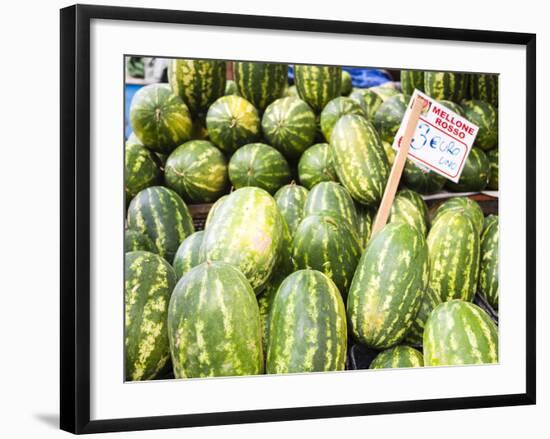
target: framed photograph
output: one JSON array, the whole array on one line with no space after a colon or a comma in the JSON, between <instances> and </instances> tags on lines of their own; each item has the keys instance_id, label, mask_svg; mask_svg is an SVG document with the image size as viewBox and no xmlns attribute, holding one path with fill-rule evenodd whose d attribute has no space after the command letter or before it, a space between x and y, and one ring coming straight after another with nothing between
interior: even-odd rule
<instances>
[{"instance_id":1,"label":"framed photograph","mask_svg":"<svg viewBox=\"0 0 550 439\"><path fill-rule=\"evenodd\" d=\"M86 433L535 404L535 63L536 39L534 34L240 15L77 5L61 11L61 428L74 433Z\"/></svg>"}]
</instances>

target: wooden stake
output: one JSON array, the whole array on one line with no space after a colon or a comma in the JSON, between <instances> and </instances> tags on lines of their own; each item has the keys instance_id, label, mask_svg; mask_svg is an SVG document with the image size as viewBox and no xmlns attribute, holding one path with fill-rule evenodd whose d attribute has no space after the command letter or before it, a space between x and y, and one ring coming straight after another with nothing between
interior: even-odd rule
<instances>
[{"instance_id":1,"label":"wooden stake","mask_svg":"<svg viewBox=\"0 0 550 439\"><path fill-rule=\"evenodd\" d=\"M373 236L378 232L386 225L397 189L406 161L410 147L410 144L416 128L424 102L423 98L417 97L414 102L404 133L401 143L395 158L383 196L372 230L371 236Z\"/></svg>"}]
</instances>

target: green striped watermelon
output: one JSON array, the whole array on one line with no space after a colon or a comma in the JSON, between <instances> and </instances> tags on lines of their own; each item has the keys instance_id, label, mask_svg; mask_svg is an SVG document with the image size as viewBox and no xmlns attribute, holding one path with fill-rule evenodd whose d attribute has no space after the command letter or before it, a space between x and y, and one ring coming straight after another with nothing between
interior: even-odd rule
<instances>
[{"instance_id":1,"label":"green striped watermelon","mask_svg":"<svg viewBox=\"0 0 550 439\"><path fill-rule=\"evenodd\" d=\"M138 192L159 182L161 175L161 171L156 161L152 152L142 145L138 143L128 141L125 146L125 171L124 175L125 185L125 196L128 203Z\"/></svg>"},{"instance_id":2,"label":"green striped watermelon","mask_svg":"<svg viewBox=\"0 0 550 439\"><path fill-rule=\"evenodd\" d=\"M151 84L139 89L133 97L130 108L130 122L132 129L137 137L146 147L155 152L168 153L177 146L190 139L192 128L192 122L190 113L186 105L180 97L172 94L168 84Z\"/></svg>"},{"instance_id":3,"label":"green striped watermelon","mask_svg":"<svg viewBox=\"0 0 550 439\"><path fill-rule=\"evenodd\" d=\"M477 229L480 234L483 228L484 216L483 212L479 204L475 201L467 197L452 197L440 205L437 209L432 220L432 228L441 216L448 211L454 211L462 213L468 216L472 221L476 229Z\"/></svg>"},{"instance_id":4,"label":"green striped watermelon","mask_svg":"<svg viewBox=\"0 0 550 439\"><path fill-rule=\"evenodd\" d=\"M290 159L294 159L300 156L307 148L313 144L315 137L317 128L315 115L311 109L305 102L298 98L290 97L278 99L268 106L262 118L262 129L265 137L268 143L277 149L286 157Z\"/></svg>"},{"instance_id":5,"label":"green striped watermelon","mask_svg":"<svg viewBox=\"0 0 550 439\"><path fill-rule=\"evenodd\" d=\"M392 144L396 134L400 126L406 110L408 102L406 98L403 94L398 94L384 101L377 110L374 116L374 125L378 131L381 140Z\"/></svg>"},{"instance_id":6,"label":"green striped watermelon","mask_svg":"<svg viewBox=\"0 0 550 439\"><path fill-rule=\"evenodd\" d=\"M334 99L327 103L320 115L320 127L326 141L330 142L332 131L337 121L343 116L349 114L355 114L366 118L366 114L362 107L351 98L341 96Z\"/></svg>"},{"instance_id":7,"label":"green striped watermelon","mask_svg":"<svg viewBox=\"0 0 550 439\"><path fill-rule=\"evenodd\" d=\"M245 99L239 96L232 95L220 98L211 105L206 116L206 124L211 141L225 153L230 154L243 145L257 141L261 137L260 126L260 119L256 108L249 102Z\"/></svg>"},{"instance_id":8,"label":"green striped watermelon","mask_svg":"<svg viewBox=\"0 0 550 439\"><path fill-rule=\"evenodd\" d=\"M247 62L234 62L234 78L239 94L250 102L261 112L273 101L283 96L287 83L287 76L288 66L285 64L267 63Z\"/></svg>"},{"instance_id":9,"label":"green striped watermelon","mask_svg":"<svg viewBox=\"0 0 550 439\"><path fill-rule=\"evenodd\" d=\"M495 147L498 143L498 114L495 108L490 104L484 101L478 100L468 100L461 103L464 110L464 117L479 127L479 129L475 140L474 145L486 151Z\"/></svg>"},{"instance_id":10,"label":"green striped watermelon","mask_svg":"<svg viewBox=\"0 0 550 439\"><path fill-rule=\"evenodd\" d=\"M124 246L125 252L136 251L142 250L143 251L155 252L155 248L154 244L148 236L144 234L137 230L131 229L126 229L124 236Z\"/></svg>"},{"instance_id":11,"label":"green striped watermelon","mask_svg":"<svg viewBox=\"0 0 550 439\"><path fill-rule=\"evenodd\" d=\"M170 61L168 68L168 79L173 93L181 97L186 104L192 114L196 116L207 111L208 107L217 99L225 94L226 84L226 66L224 61L210 60L174 59Z\"/></svg>"},{"instance_id":12,"label":"green striped watermelon","mask_svg":"<svg viewBox=\"0 0 550 439\"><path fill-rule=\"evenodd\" d=\"M480 239L480 261L479 284L479 290L481 294L494 309L498 309L499 293L499 227L498 216L491 215L486 224Z\"/></svg>"},{"instance_id":13,"label":"green striped watermelon","mask_svg":"<svg viewBox=\"0 0 550 439\"><path fill-rule=\"evenodd\" d=\"M337 181L337 177L330 154L329 144L325 143L318 143L308 148L301 156L298 165L298 174L300 183L308 189L310 189L317 184L324 181Z\"/></svg>"},{"instance_id":14,"label":"green striped watermelon","mask_svg":"<svg viewBox=\"0 0 550 439\"><path fill-rule=\"evenodd\" d=\"M124 319L125 331L125 379L129 381L148 380L158 377L169 367L170 353L166 322L170 297L176 282L176 278L173 269L162 257L147 251L134 251L125 254L125 315Z\"/></svg>"},{"instance_id":15,"label":"green striped watermelon","mask_svg":"<svg viewBox=\"0 0 550 439\"><path fill-rule=\"evenodd\" d=\"M401 190L396 195L390 211L390 214L388 222L404 222L412 226L424 237L427 235L427 231L429 227L429 220L427 207L424 201L417 193L410 190Z\"/></svg>"},{"instance_id":16,"label":"green striped watermelon","mask_svg":"<svg viewBox=\"0 0 550 439\"><path fill-rule=\"evenodd\" d=\"M388 96L384 94L377 93L374 88L363 90L363 101L366 107L368 120L372 123L374 122L375 115L381 105L387 100Z\"/></svg>"},{"instance_id":17,"label":"green striped watermelon","mask_svg":"<svg viewBox=\"0 0 550 439\"><path fill-rule=\"evenodd\" d=\"M347 190L337 182L321 182L314 186L310 191L306 199L304 206L304 217L314 214L330 215L342 219L348 223L355 232L359 230L357 214L354 203Z\"/></svg>"},{"instance_id":18,"label":"green striped watermelon","mask_svg":"<svg viewBox=\"0 0 550 439\"><path fill-rule=\"evenodd\" d=\"M438 294L428 287L423 294L420 308L415 318L411 327L407 333L404 341L409 344L416 345L422 345L423 341L423 335L426 322L432 312L442 301Z\"/></svg>"},{"instance_id":19,"label":"green striped watermelon","mask_svg":"<svg viewBox=\"0 0 550 439\"><path fill-rule=\"evenodd\" d=\"M365 93L363 93L367 90L365 89L354 88L348 96L351 99L359 105L367 116L369 119L369 113L367 104L364 98Z\"/></svg>"},{"instance_id":20,"label":"green striped watermelon","mask_svg":"<svg viewBox=\"0 0 550 439\"><path fill-rule=\"evenodd\" d=\"M273 197L263 190L255 187L247 187L235 190L220 206L205 232L201 251L205 260L215 261L220 260L230 263L241 270L257 293L261 292L273 272L283 242L284 220Z\"/></svg>"},{"instance_id":21,"label":"green striped watermelon","mask_svg":"<svg viewBox=\"0 0 550 439\"><path fill-rule=\"evenodd\" d=\"M361 342L374 349L385 349L395 345L402 341L413 323L420 306L423 293L428 283L429 268L428 263L428 250L425 239L411 226L405 223L389 223L370 240L360 260L352 282L347 301L348 318L353 335Z\"/></svg>"},{"instance_id":22,"label":"green striped watermelon","mask_svg":"<svg viewBox=\"0 0 550 439\"><path fill-rule=\"evenodd\" d=\"M426 324L423 340L425 366L432 366L473 364L494 363L498 362L498 329L488 315L479 307L471 303L458 300L452 300L438 306L432 313Z\"/></svg>"},{"instance_id":23,"label":"green striped watermelon","mask_svg":"<svg viewBox=\"0 0 550 439\"><path fill-rule=\"evenodd\" d=\"M226 194L221 197L214 203L213 204L208 212L208 214L205 223L204 228L205 230L212 221L215 214L217 210L225 201L228 198L229 194Z\"/></svg>"},{"instance_id":24,"label":"green striped watermelon","mask_svg":"<svg viewBox=\"0 0 550 439\"><path fill-rule=\"evenodd\" d=\"M344 96L348 96L352 91L353 87L351 74L348 71L342 70L341 89L341 95Z\"/></svg>"},{"instance_id":25,"label":"green striped watermelon","mask_svg":"<svg viewBox=\"0 0 550 439\"><path fill-rule=\"evenodd\" d=\"M490 165L489 172L489 180L487 188L493 190L499 190L499 151L498 147L497 147L487 152L487 157L489 161Z\"/></svg>"},{"instance_id":26,"label":"green striped watermelon","mask_svg":"<svg viewBox=\"0 0 550 439\"><path fill-rule=\"evenodd\" d=\"M331 100L341 95L341 87L342 71L340 67L307 65L294 65L295 82L299 96L318 114L322 111L326 104Z\"/></svg>"},{"instance_id":27,"label":"green striped watermelon","mask_svg":"<svg viewBox=\"0 0 550 439\"><path fill-rule=\"evenodd\" d=\"M446 178L432 171L422 168L411 160L407 160L405 166L402 177L403 183L410 189L425 195L432 194L439 191L445 186Z\"/></svg>"},{"instance_id":28,"label":"green striped watermelon","mask_svg":"<svg viewBox=\"0 0 550 439\"><path fill-rule=\"evenodd\" d=\"M280 286L272 304L270 317L268 347L266 363L266 373L273 374L307 372L334 371L344 370L346 354L347 334L345 309L340 293L332 281L318 270L300 270L287 277Z\"/></svg>"},{"instance_id":29,"label":"green striped watermelon","mask_svg":"<svg viewBox=\"0 0 550 439\"><path fill-rule=\"evenodd\" d=\"M183 240L176 253L172 265L174 269L177 279L181 278L194 267L203 262L200 252L204 234L204 231L197 231Z\"/></svg>"},{"instance_id":30,"label":"green striped watermelon","mask_svg":"<svg viewBox=\"0 0 550 439\"><path fill-rule=\"evenodd\" d=\"M269 338L269 329L271 308L279 287L286 277L277 273L269 281L263 292L257 297L260 317L262 326L262 344L264 355L267 355L267 345Z\"/></svg>"},{"instance_id":31,"label":"green striped watermelon","mask_svg":"<svg viewBox=\"0 0 550 439\"><path fill-rule=\"evenodd\" d=\"M400 77L401 87L404 95L408 96L412 95L415 89L417 89L422 92L424 92L424 72L416 70L401 70Z\"/></svg>"},{"instance_id":32,"label":"green striped watermelon","mask_svg":"<svg viewBox=\"0 0 550 439\"><path fill-rule=\"evenodd\" d=\"M468 215L462 212L450 211L444 213L433 223L427 239L430 259L430 288L434 290L444 302L452 299L473 300L477 286L479 267L479 232Z\"/></svg>"},{"instance_id":33,"label":"green striped watermelon","mask_svg":"<svg viewBox=\"0 0 550 439\"><path fill-rule=\"evenodd\" d=\"M357 203L356 203L355 207L357 212L358 222L358 235L361 244L361 248L364 249L370 239L371 235L372 227L374 220L375 216L375 212L371 209Z\"/></svg>"},{"instance_id":34,"label":"green striped watermelon","mask_svg":"<svg viewBox=\"0 0 550 439\"><path fill-rule=\"evenodd\" d=\"M438 102L442 105L446 107L450 110L464 117L464 111L462 107L458 104L454 102L446 100L439 100Z\"/></svg>"},{"instance_id":35,"label":"green striped watermelon","mask_svg":"<svg viewBox=\"0 0 550 439\"><path fill-rule=\"evenodd\" d=\"M174 290L170 301L168 313L168 332L175 378L185 378L252 375L263 373L262 331L258 306L254 293L249 283L239 270L227 263L207 261L193 268L179 281Z\"/></svg>"},{"instance_id":36,"label":"green striped watermelon","mask_svg":"<svg viewBox=\"0 0 550 439\"><path fill-rule=\"evenodd\" d=\"M207 140L194 140L185 143L174 150L167 159L165 166L165 181L167 186L177 192L187 203L208 203L214 201L227 191L228 181L228 168L227 161L223 153Z\"/></svg>"},{"instance_id":37,"label":"green striped watermelon","mask_svg":"<svg viewBox=\"0 0 550 439\"><path fill-rule=\"evenodd\" d=\"M129 205L127 216L128 226L145 234L153 241L157 253L171 263L175 253L181 242L188 236L194 232L193 222L187 206L177 193L167 188L159 186L153 186L138 193Z\"/></svg>"},{"instance_id":38,"label":"green striped watermelon","mask_svg":"<svg viewBox=\"0 0 550 439\"><path fill-rule=\"evenodd\" d=\"M303 218L304 214L304 206L309 191L302 186L292 183L282 187L276 192L274 196L280 211L286 221L291 236L294 236L295 232Z\"/></svg>"},{"instance_id":39,"label":"green striped watermelon","mask_svg":"<svg viewBox=\"0 0 550 439\"><path fill-rule=\"evenodd\" d=\"M424 87L425 93L435 100L448 100L454 102L460 102L465 95L467 86L467 75L461 73L449 72L424 72Z\"/></svg>"},{"instance_id":40,"label":"green striped watermelon","mask_svg":"<svg viewBox=\"0 0 550 439\"><path fill-rule=\"evenodd\" d=\"M239 148L232 156L229 163L229 178L232 184L235 188L239 188L247 186L253 186L262 188L272 194L291 180L289 164L280 152L268 145L261 143L252 143Z\"/></svg>"},{"instance_id":41,"label":"green striped watermelon","mask_svg":"<svg viewBox=\"0 0 550 439\"><path fill-rule=\"evenodd\" d=\"M384 101L400 93L399 89L393 81L388 81L378 86L370 87L368 90L372 91L379 95L382 99Z\"/></svg>"},{"instance_id":42,"label":"green striped watermelon","mask_svg":"<svg viewBox=\"0 0 550 439\"><path fill-rule=\"evenodd\" d=\"M469 80L469 95L471 99L486 101L495 108L498 108L498 75L494 74L471 74Z\"/></svg>"},{"instance_id":43,"label":"green striped watermelon","mask_svg":"<svg viewBox=\"0 0 550 439\"><path fill-rule=\"evenodd\" d=\"M389 165L382 145L374 127L363 117L356 115L345 115L339 119L334 128L331 137L331 156L339 179L357 202L372 207L377 206L381 199L389 176Z\"/></svg>"},{"instance_id":44,"label":"green striped watermelon","mask_svg":"<svg viewBox=\"0 0 550 439\"><path fill-rule=\"evenodd\" d=\"M423 355L417 350L411 347L403 345L399 345L392 348L390 348L379 353L372 362L369 367L369 369L400 368L422 367L424 364Z\"/></svg>"},{"instance_id":45,"label":"green striped watermelon","mask_svg":"<svg viewBox=\"0 0 550 439\"><path fill-rule=\"evenodd\" d=\"M357 234L350 228L346 222L327 215L309 215L304 218L296 231L292 245L291 255L296 270L309 268L321 271L335 283L344 298L346 296L361 254L361 244Z\"/></svg>"},{"instance_id":46,"label":"green striped watermelon","mask_svg":"<svg viewBox=\"0 0 550 439\"><path fill-rule=\"evenodd\" d=\"M488 184L490 173L490 163L485 153L479 148L473 147L468 155L461 174L459 181L456 183L449 180L446 183L446 187L449 191L456 192L478 192L484 190Z\"/></svg>"}]
</instances>

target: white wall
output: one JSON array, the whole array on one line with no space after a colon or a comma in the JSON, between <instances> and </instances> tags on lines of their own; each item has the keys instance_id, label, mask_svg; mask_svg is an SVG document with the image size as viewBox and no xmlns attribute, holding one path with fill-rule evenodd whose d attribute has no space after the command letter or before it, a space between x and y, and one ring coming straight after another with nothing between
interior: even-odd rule
<instances>
[{"instance_id":1,"label":"white wall","mask_svg":"<svg viewBox=\"0 0 550 439\"><path fill-rule=\"evenodd\" d=\"M36 434L42 438L62 435L57 429L58 395L58 343L59 167L58 95L59 91L58 9L70 3L56 0L47 2L31 1L10 2L3 5L1 17L0 110L1 114L0 159L1 198L0 217L0 374L2 381L0 388L0 429L5 437L21 437ZM294 0L279 0L268 2L236 0L204 0L200 2L102 0L100 4L206 10L211 11L423 25L531 32L538 33L538 144L539 148L538 209L538 273L539 369L538 406L354 418L207 428L179 431L129 433L135 437L182 437L213 438L222 435L229 437L297 437L304 434L316 437L372 437L382 434L386 437L406 436L412 438L481 436L502 437L524 436L529 430L532 437L543 437L543 431L548 432L548 420L542 416L550 411L549 382L542 372L548 368L548 322L542 320L549 301L543 297L549 286L543 275L550 261L543 249L549 244L548 233L541 225L548 221L547 192L550 188L543 180L543 165L550 157L543 129L549 116L543 105L550 98L544 78L548 78L548 51L550 31L545 20L547 14L540 9L541 2L523 1L512 7L501 8L502 2L465 1L457 4L429 1L392 0L385 2L340 0L331 2L298 2Z\"/></svg>"}]
</instances>

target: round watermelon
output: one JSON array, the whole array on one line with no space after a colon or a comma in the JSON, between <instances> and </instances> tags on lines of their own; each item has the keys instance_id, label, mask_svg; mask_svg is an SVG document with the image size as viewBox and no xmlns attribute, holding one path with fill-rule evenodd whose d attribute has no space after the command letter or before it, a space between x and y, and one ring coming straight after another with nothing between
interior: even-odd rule
<instances>
[{"instance_id":1,"label":"round watermelon","mask_svg":"<svg viewBox=\"0 0 550 439\"><path fill-rule=\"evenodd\" d=\"M127 142L125 146L125 171L124 175L125 183L125 192L127 203L140 191L148 187L153 186L159 182L161 175L161 171L152 152L139 143L131 142Z\"/></svg>"},{"instance_id":2,"label":"round watermelon","mask_svg":"<svg viewBox=\"0 0 550 439\"><path fill-rule=\"evenodd\" d=\"M351 99L359 105L363 110L365 114L369 117L368 107L366 102L363 98L365 89L354 88L348 96Z\"/></svg>"},{"instance_id":3,"label":"round watermelon","mask_svg":"<svg viewBox=\"0 0 550 439\"><path fill-rule=\"evenodd\" d=\"M406 97L402 94L398 94L388 99L380 105L374 116L374 125L378 131L381 140L392 144L403 119L408 103Z\"/></svg>"},{"instance_id":4,"label":"round watermelon","mask_svg":"<svg viewBox=\"0 0 550 439\"><path fill-rule=\"evenodd\" d=\"M325 143L318 143L308 148L302 155L298 163L298 174L300 183L308 189L310 189L317 184L324 181L337 181L337 177L336 172L332 163L329 144Z\"/></svg>"},{"instance_id":5,"label":"round watermelon","mask_svg":"<svg viewBox=\"0 0 550 439\"><path fill-rule=\"evenodd\" d=\"M294 65L295 82L299 96L318 114L322 111L326 104L331 100L341 95L341 87L342 71L340 67L307 65Z\"/></svg>"},{"instance_id":6,"label":"round watermelon","mask_svg":"<svg viewBox=\"0 0 550 439\"><path fill-rule=\"evenodd\" d=\"M472 221L476 229L480 234L483 228L484 215L480 205L475 201L467 197L452 197L440 205L435 212L432 221L432 228L442 215L448 211L454 211L468 216Z\"/></svg>"},{"instance_id":7,"label":"round watermelon","mask_svg":"<svg viewBox=\"0 0 550 439\"><path fill-rule=\"evenodd\" d=\"M178 248L173 261L172 265L174 269L177 279L181 278L194 267L203 262L200 252L204 234L204 231L198 231L185 238Z\"/></svg>"},{"instance_id":8,"label":"round watermelon","mask_svg":"<svg viewBox=\"0 0 550 439\"><path fill-rule=\"evenodd\" d=\"M348 96L352 91L353 87L351 74L348 72L344 70L342 70L341 89L341 95L344 96Z\"/></svg>"},{"instance_id":9,"label":"round watermelon","mask_svg":"<svg viewBox=\"0 0 550 439\"><path fill-rule=\"evenodd\" d=\"M154 244L148 236L144 234L137 230L131 229L126 229L124 236L124 246L125 252L136 251L140 250L144 251L155 252L155 248Z\"/></svg>"},{"instance_id":10,"label":"round watermelon","mask_svg":"<svg viewBox=\"0 0 550 439\"><path fill-rule=\"evenodd\" d=\"M289 229L290 236L294 236L295 232L303 218L305 202L309 191L302 186L292 183L282 187L275 193L274 197L281 213L284 218Z\"/></svg>"},{"instance_id":11,"label":"round watermelon","mask_svg":"<svg viewBox=\"0 0 550 439\"><path fill-rule=\"evenodd\" d=\"M485 153L479 148L473 147L468 156L464 165L459 181L455 183L450 180L446 181L446 187L449 191L456 192L478 192L484 190L488 183L490 175L490 163Z\"/></svg>"},{"instance_id":12,"label":"round watermelon","mask_svg":"<svg viewBox=\"0 0 550 439\"><path fill-rule=\"evenodd\" d=\"M369 369L400 368L422 367L424 365L423 356L419 351L411 347L403 345L399 345L383 351L378 354L369 366Z\"/></svg>"},{"instance_id":13,"label":"round watermelon","mask_svg":"<svg viewBox=\"0 0 550 439\"><path fill-rule=\"evenodd\" d=\"M326 141L330 142L332 131L337 121L343 116L349 114L355 114L366 118L366 113L360 105L351 98L341 96L334 99L327 103L327 104L322 111L320 117L320 127Z\"/></svg>"},{"instance_id":14,"label":"round watermelon","mask_svg":"<svg viewBox=\"0 0 550 439\"><path fill-rule=\"evenodd\" d=\"M471 122L478 126L479 128L474 144L474 145L486 151L495 147L498 142L498 114L495 108L490 104L484 101L478 100L470 100L466 101L462 101L462 106L464 110L464 117Z\"/></svg>"},{"instance_id":15,"label":"round watermelon","mask_svg":"<svg viewBox=\"0 0 550 439\"><path fill-rule=\"evenodd\" d=\"M288 66L285 64L267 63L247 62L234 62L234 76L239 94L250 102L261 112L273 101L283 96L287 82L287 76Z\"/></svg>"}]
</instances>

